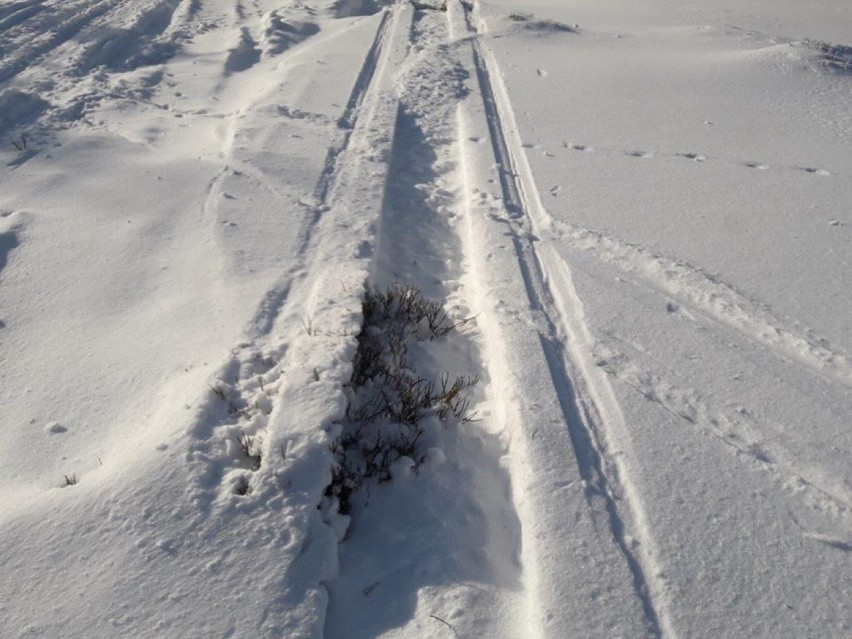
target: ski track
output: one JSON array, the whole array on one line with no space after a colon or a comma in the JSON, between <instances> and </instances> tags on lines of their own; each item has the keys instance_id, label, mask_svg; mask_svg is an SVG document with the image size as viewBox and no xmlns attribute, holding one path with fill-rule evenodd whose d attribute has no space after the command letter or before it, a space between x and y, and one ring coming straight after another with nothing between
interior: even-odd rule
<instances>
[{"instance_id":1,"label":"ski track","mask_svg":"<svg viewBox=\"0 0 852 639\"><path fill-rule=\"evenodd\" d=\"M686 263L653 253L645 249L597 232L552 219L547 217L543 236L566 244L575 250L585 251L635 277L645 286L649 287L701 314L711 321L725 326L741 335L766 347L777 356L809 369L827 382L832 381L852 389L852 365L848 355L837 350L825 339L815 335L809 329L799 330L775 316L770 309L739 292L718 278Z\"/></svg>"},{"instance_id":2,"label":"ski track","mask_svg":"<svg viewBox=\"0 0 852 639\"><path fill-rule=\"evenodd\" d=\"M714 276L683 262L653 253L645 249L590 230L559 221L547 219L552 231L543 233L541 237L555 240L575 251L583 251L620 270L628 282L661 295L681 311L679 316L690 322L702 322L731 332L734 336L755 343L762 351L803 368L824 384L852 385L852 367L848 356L808 329L797 329L774 315L771 309L750 298ZM808 467L796 460L796 455L766 435L767 426L756 422L748 414L736 413L710 405L696 389L680 388L627 354L628 345L599 339L593 346L598 365L609 374L678 417L718 438L742 459L773 475L783 488L802 495L811 506L834 516L849 517L852 512L852 491L842 482L823 476L818 469Z\"/></svg>"},{"instance_id":3,"label":"ski track","mask_svg":"<svg viewBox=\"0 0 852 639\"><path fill-rule=\"evenodd\" d=\"M820 475L817 470L804 467L794 454L765 434L765 427L757 422L746 410L725 410L714 405L694 389L679 388L652 371L648 370L623 353L599 343L595 350L596 364L610 375L632 388L673 415L716 438L743 460L772 475L783 488L795 494L800 494L811 507L832 516L848 520L852 517L852 498L848 486Z\"/></svg>"},{"instance_id":4,"label":"ski track","mask_svg":"<svg viewBox=\"0 0 852 639\"><path fill-rule=\"evenodd\" d=\"M337 126L344 131L340 143L330 147L315 189L313 202L302 204L310 210L300 243L295 265L280 277L278 283L266 292L246 332L255 341L267 336L272 330L287 301L294 277L305 273L307 254L312 241L313 233L323 214L330 206L331 194L330 190L341 170L338 161L346 153L352 134L358 123L359 109L370 87L382 52L387 44L392 16L391 11L382 14L371 46L357 77L343 114L337 121ZM249 164L235 159L230 151L235 135L233 127L240 114L232 114L230 132L222 149L227 151L223 168L210 185L205 208L209 208L217 195L218 183L234 170L250 175L262 183L263 187L285 200L287 196L279 191L272 180ZM310 114L278 106L278 114L284 118L311 119ZM325 116L321 116L324 123Z\"/></svg>"},{"instance_id":5,"label":"ski track","mask_svg":"<svg viewBox=\"0 0 852 639\"><path fill-rule=\"evenodd\" d=\"M387 12L382 15L376 37L368 52L365 62L357 78L343 114L339 120L338 125L344 132L344 137L340 145L329 149L322 174L315 190L315 197L318 202L326 202L329 196L329 191L333 183L338 158L346 149L350 141L351 133L357 122L358 109L364 99L366 92L372 81L381 51L385 45L388 35L388 28L391 14Z\"/></svg>"},{"instance_id":6,"label":"ski track","mask_svg":"<svg viewBox=\"0 0 852 639\"><path fill-rule=\"evenodd\" d=\"M654 577L661 572L654 555L653 541L645 524L641 500L619 458L611 454L613 430L622 447L624 424L614 395L607 382L591 371L587 361L592 343L580 311L582 305L574 290L567 266L545 245L538 249L533 234L549 221L538 195L514 121L511 106L496 63L482 35L488 31L476 8L465 4L465 19L472 38L473 53L494 153L498 163L502 190L508 217L505 222L510 229L531 305L541 319L540 340L569 430L582 478L587 482L587 498L591 507L592 495L603 498L611 535L631 573L636 596L641 602L648 628L654 636L676 637L668 615L664 586ZM639 539L638 550L628 539ZM563 271L556 277L555 269Z\"/></svg>"},{"instance_id":7,"label":"ski track","mask_svg":"<svg viewBox=\"0 0 852 639\"><path fill-rule=\"evenodd\" d=\"M746 415L734 415L711 406L696 390L680 389L593 339L583 321L580 301L573 289L568 263L555 247L561 245L575 251L584 251L632 276L638 283L682 304L709 322L723 326L769 350L774 355L802 366L823 380L852 388L852 367L847 356L807 329L801 330L776 317L769 309L713 276L687 264L587 229L553 219L543 206L525 156L523 144L514 123L508 96L485 38L480 37L473 43L493 149L500 165L500 182L506 203L507 219L532 307L540 310L546 325L541 335L556 387L566 389L560 397L571 431L571 437L585 480L606 498L612 532L634 576L636 592L642 600L649 624L657 636L677 636L669 617L665 584L654 578L660 571L640 499L620 456L607 451L626 450L626 427L611 386L591 369L596 365L673 414L718 438L744 461L772 474L783 488L801 496L811 506L834 517L849 518L850 497L849 488L799 464L794 454L763 436L760 426ZM484 34L488 31L474 10L468 12L468 25ZM601 148L639 158L655 157L653 152ZM783 168L824 176L829 173L821 169L793 166ZM698 154L678 153L671 156L703 161L708 158ZM637 537L642 540L637 553L624 540ZM590 152L589 146L564 143L565 148ZM769 168L758 162L737 163L750 168Z\"/></svg>"}]
</instances>

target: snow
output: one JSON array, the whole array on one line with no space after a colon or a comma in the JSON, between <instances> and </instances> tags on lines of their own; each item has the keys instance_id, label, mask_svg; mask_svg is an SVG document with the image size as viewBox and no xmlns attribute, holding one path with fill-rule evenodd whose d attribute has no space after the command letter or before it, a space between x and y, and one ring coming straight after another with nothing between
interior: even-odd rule
<instances>
[{"instance_id":1,"label":"snow","mask_svg":"<svg viewBox=\"0 0 852 639\"><path fill-rule=\"evenodd\" d=\"M852 7L828 0L596 1L451 0L446 3L367 0L5 0L0 5L0 493L0 619L9 637L799 637L844 637L852 635L849 558L852 541L852 295L852 69ZM393 385L380 375L356 382L363 330L385 341L388 325L365 326L365 284L387 291L402 282L441 302L453 331L433 337L421 322L405 334L409 349L390 374L424 383L469 378L470 420L441 411L442 403L421 409L417 452L395 457L384 475L364 479L346 508L330 487L343 459L364 464L352 435L405 432L388 411L367 427L359 416Z\"/></svg>"}]
</instances>

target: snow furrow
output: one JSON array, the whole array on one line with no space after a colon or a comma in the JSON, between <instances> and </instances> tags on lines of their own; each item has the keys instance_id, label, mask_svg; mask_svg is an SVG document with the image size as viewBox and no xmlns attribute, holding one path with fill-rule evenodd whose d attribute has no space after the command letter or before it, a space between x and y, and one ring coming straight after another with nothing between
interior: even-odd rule
<instances>
[{"instance_id":1,"label":"snow furrow","mask_svg":"<svg viewBox=\"0 0 852 639\"><path fill-rule=\"evenodd\" d=\"M430 637L444 625L460 635L517 636L525 631L526 593L517 560L520 549L520 523L513 499L512 478L500 461L506 447L489 412L480 421L432 423L424 416L426 444L413 456L414 473L397 472L387 484L362 486L346 537L340 546L340 576L329 583L330 603L324 636L356 639L379 636ZM459 158L455 106L467 93L467 73L448 46L448 23L441 11L419 10L414 13L407 55L399 66L395 81L400 102L391 136L392 148L388 161L388 181L377 220L369 282L380 289L402 283L414 286L431 299L443 300L451 321L462 325L440 340L418 345L407 363L423 379L460 376L475 380L486 374L474 320L463 321L474 312L458 226L457 198ZM480 415L480 393L474 389L470 411Z\"/></svg>"},{"instance_id":2,"label":"snow furrow","mask_svg":"<svg viewBox=\"0 0 852 639\"><path fill-rule=\"evenodd\" d=\"M4 20L14 14L20 14L21 12L36 6L43 4L47 0L22 0L17 2L10 2L0 7L0 20Z\"/></svg>"},{"instance_id":3,"label":"snow furrow","mask_svg":"<svg viewBox=\"0 0 852 639\"><path fill-rule=\"evenodd\" d=\"M329 325L342 322L347 326L350 320L348 312L356 313L360 284L342 284L341 303L326 297L332 291L317 282L325 271L321 267L333 249L326 246L326 242L335 242L334 229L349 213L347 205L352 191L342 197L334 195L333 189L351 182L369 190L383 188L382 169L368 180L358 173L371 163L363 157L364 138L385 127L375 125L376 112L385 112L384 98L387 92L378 88L381 78L375 77L376 81L358 87L362 112L351 117L354 125L340 151L340 159L330 174L322 172L318 183L330 182L327 198L314 206L302 234L299 251L292 264L264 294L245 332L250 341L239 346L218 375L221 383L214 384L213 391L228 406L231 417L242 419L246 416L244 407L253 403L240 388L247 386L254 393L257 375L266 376L273 367L276 375L263 383L274 383L291 368L307 361L314 362L314 371L335 369L331 364L321 365L328 354L322 351L329 337L354 334L354 330L341 326L336 333ZM234 172L226 154L226 165L211 182L204 207L208 216L222 194L221 182ZM199 450L208 450L214 429L220 427L221 423L211 428L211 419L205 416L196 421L204 427L194 435L201 442ZM398 12L388 11L382 18L377 28L376 42L383 42L398 18ZM338 317L321 330L313 330L312 323L322 321L314 315L322 311L314 308L317 304L330 307L324 310ZM364 66L373 69L387 63L388 52L379 47L380 57L367 56ZM238 117L233 116L223 143L226 151L233 146ZM247 376L239 371L254 360L265 361L271 358L278 363L258 372L256 364L249 366ZM275 329L290 337L289 342L271 337ZM267 434L265 427L261 439L272 440L276 438L271 425ZM357 261L358 251L340 249L342 254L347 254ZM200 484L209 486L212 475L207 474ZM275 451L273 444L266 440L264 450ZM358 270L353 263L353 282L357 282ZM317 424L305 424L306 432L316 429ZM328 398L330 407L339 404L334 398ZM310 348L319 348L320 352L309 356ZM194 458L207 458L207 453L198 453ZM286 395L288 387L284 381L284 389L277 392ZM329 386L337 395L343 390ZM230 485L223 494L232 493ZM345 379L345 370L338 373ZM239 161L232 163L244 168ZM231 384L236 374L236 384Z\"/></svg>"},{"instance_id":4,"label":"snow furrow","mask_svg":"<svg viewBox=\"0 0 852 639\"><path fill-rule=\"evenodd\" d=\"M9 6L9 8L0 12L0 33L2 33L35 15L43 9L44 0L36 0L38 1L27 3L17 3Z\"/></svg>"},{"instance_id":5,"label":"snow furrow","mask_svg":"<svg viewBox=\"0 0 852 639\"><path fill-rule=\"evenodd\" d=\"M134 13L129 20L110 25L93 34L73 65L75 74L84 75L97 67L103 66L112 71L129 71L142 66L159 64L172 57L177 50L182 33L177 29L176 18L185 18L178 13L182 0L160 0Z\"/></svg>"},{"instance_id":6,"label":"snow furrow","mask_svg":"<svg viewBox=\"0 0 852 639\"><path fill-rule=\"evenodd\" d=\"M339 120L339 126L344 129L344 138L338 146L330 148L326 158L324 171L315 192L315 197L318 202L326 202L330 195L329 190L333 184L339 156L345 152L350 140L351 133L357 123L359 108L372 81L383 49L387 42L391 13L384 12L373 42L368 52L363 66L357 78L343 114Z\"/></svg>"},{"instance_id":7,"label":"snow furrow","mask_svg":"<svg viewBox=\"0 0 852 639\"><path fill-rule=\"evenodd\" d=\"M570 272L549 244L536 235L548 222L512 119L512 111L495 62L481 38L476 37L471 45L493 149L498 163L503 200L508 216L504 223L513 231L515 249L532 308L538 311L541 323L538 327L542 348L567 426L580 473L585 483L589 507L601 499L612 538L631 574L635 595L641 602L649 631L656 636L675 637L666 609L665 585L655 577L659 572L652 540L645 524L641 499L620 459L625 451L623 418L607 381L589 362L593 344L582 318L582 304L573 289ZM485 30L484 25L472 11L467 11L467 27L478 37Z\"/></svg>"}]
</instances>

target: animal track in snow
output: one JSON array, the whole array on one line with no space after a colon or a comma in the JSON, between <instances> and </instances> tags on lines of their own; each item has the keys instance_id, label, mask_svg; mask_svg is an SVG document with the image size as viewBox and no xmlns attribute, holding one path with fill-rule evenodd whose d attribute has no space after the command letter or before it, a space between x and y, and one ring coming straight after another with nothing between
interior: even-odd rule
<instances>
[{"instance_id":1,"label":"animal track in snow","mask_svg":"<svg viewBox=\"0 0 852 639\"><path fill-rule=\"evenodd\" d=\"M802 171L806 173L818 175L823 176L828 176L831 174L827 171L819 168L813 167L797 167Z\"/></svg>"},{"instance_id":2,"label":"animal track in snow","mask_svg":"<svg viewBox=\"0 0 852 639\"><path fill-rule=\"evenodd\" d=\"M571 143L563 142L563 147L577 151L590 152L594 151L594 148L584 145Z\"/></svg>"},{"instance_id":3,"label":"animal track in snow","mask_svg":"<svg viewBox=\"0 0 852 639\"><path fill-rule=\"evenodd\" d=\"M772 169L793 171L826 177L832 175L829 171L818 167L798 165L771 165L757 161L740 161L710 156L696 152L658 153L639 149L622 149L611 147L594 146L562 141L562 147L571 150L587 152L613 153L628 157L641 159L662 158L676 158L687 159L700 163L711 162L715 163L724 162L755 170L766 171ZM526 143L524 148L544 148L544 155L548 157L556 156L540 144Z\"/></svg>"}]
</instances>

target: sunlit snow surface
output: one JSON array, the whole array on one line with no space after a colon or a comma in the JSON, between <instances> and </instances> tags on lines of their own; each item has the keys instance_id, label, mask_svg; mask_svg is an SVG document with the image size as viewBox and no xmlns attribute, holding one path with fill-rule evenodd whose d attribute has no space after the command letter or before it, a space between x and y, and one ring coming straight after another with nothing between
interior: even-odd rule
<instances>
[{"instance_id":1,"label":"sunlit snow surface","mask_svg":"<svg viewBox=\"0 0 852 639\"><path fill-rule=\"evenodd\" d=\"M852 626L852 7L837 1L487 0L396 2L389 0L1 0L0 13L0 635L12 637L849 637ZM408 366L421 376L477 375L469 421L427 419L419 457L396 463L391 481L365 483L345 517L328 497L336 439L352 414L350 381L365 281L383 287L402 280L441 300L458 330L414 348Z\"/></svg>"}]
</instances>

